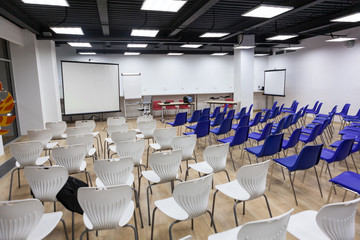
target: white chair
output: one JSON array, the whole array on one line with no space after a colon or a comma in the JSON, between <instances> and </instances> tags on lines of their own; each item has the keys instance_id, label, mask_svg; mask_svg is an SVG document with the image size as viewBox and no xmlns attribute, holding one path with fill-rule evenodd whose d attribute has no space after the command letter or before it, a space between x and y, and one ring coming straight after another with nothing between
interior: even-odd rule
<instances>
[{"instance_id":1,"label":"white chair","mask_svg":"<svg viewBox=\"0 0 360 240\"><path fill-rule=\"evenodd\" d=\"M149 121L144 121L138 122L138 129L141 134L136 135L136 137L146 139L148 140L148 143L151 141L149 140L153 138L153 134L156 128L156 120L147 120Z\"/></svg>"},{"instance_id":2,"label":"white chair","mask_svg":"<svg viewBox=\"0 0 360 240\"><path fill-rule=\"evenodd\" d=\"M31 190L35 197L42 202L53 202L54 212L56 211L56 202L58 201L56 197L58 193L66 183L68 178L68 172L65 167L61 166L42 167L38 166L28 166L24 168L25 176L29 184ZM63 223L65 234L66 232L66 239L68 239L66 227L65 223L63 219L60 219Z\"/></svg>"},{"instance_id":3,"label":"white chair","mask_svg":"<svg viewBox=\"0 0 360 240\"><path fill-rule=\"evenodd\" d=\"M245 214L245 201L253 200L262 196L264 197L266 202L270 217L272 217L270 208L267 197L264 193L266 188L266 179L270 160L260 163L250 165L246 165L240 168L237 173L237 179L228 183L214 186L217 189L214 194L213 201L212 212L214 216L216 195L219 191L229 197L235 200L234 207L234 215L236 226L238 226L238 222L237 218L236 209L237 204L243 202L243 214Z\"/></svg>"},{"instance_id":4,"label":"white chair","mask_svg":"<svg viewBox=\"0 0 360 240\"><path fill-rule=\"evenodd\" d=\"M146 167L148 167L149 151L150 148L152 148L155 150L152 152L159 151L168 150L172 150L172 146L171 145L172 139L176 136L177 132L177 129L174 127L170 127L172 128L167 128L155 129L153 136L156 143L153 143L149 144L147 151L147 163Z\"/></svg>"},{"instance_id":5,"label":"white chair","mask_svg":"<svg viewBox=\"0 0 360 240\"><path fill-rule=\"evenodd\" d=\"M321 240L329 239L334 240L353 240L355 237L355 223L356 211L360 202L360 198L346 202L334 203L323 206L319 211L308 210L297 213L290 217L288 231L294 236L302 240L308 240L312 239Z\"/></svg>"},{"instance_id":6,"label":"white chair","mask_svg":"<svg viewBox=\"0 0 360 240\"><path fill-rule=\"evenodd\" d=\"M116 186L104 188L88 187L78 189L78 200L81 207L84 211L83 220L86 227L86 230L81 233L80 238L82 240L83 235L90 231L94 231L120 228L121 227L131 227L134 231L135 235L135 239L138 239L138 234L137 230L136 217L134 210L134 203L131 199L132 195L131 188L127 185L122 185L120 186ZM127 223L131 220L132 214L134 217L135 227Z\"/></svg>"},{"instance_id":7,"label":"white chair","mask_svg":"<svg viewBox=\"0 0 360 240\"><path fill-rule=\"evenodd\" d=\"M210 235L207 240L238 240L259 239L268 240L272 239L281 240L286 240L287 227L288 225L290 216L294 209L291 210L281 215L277 216L273 218L255 221L249 222L241 226L219 233Z\"/></svg>"},{"instance_id":8,"label":"white chair","mask_svg":"<svg viewBox=\"0 0 360 240\"><path fill-rule=\"evenodd\" d=\"M227 157L229 150L229 143L225 143L227 144L222 144L209 146L204 150L203 155L204 161L202 162L197 163L193 164L189 164L189 166L186 171L185 180L187 179L188 174L188 170L191 168L195 170L200 173L205 174L215 173L223 171L225 172L228 180L230 182L229 174L228 173L225 168L226 167L226 163Z\"/></svg>"},{"instance_id":9,"label":"white chair","mask_svg":"<svg viewBox=\"0 0 360 240\"><path fill-rule=\"evenodd\" d=\"M74 135L89 134L91 133L91 129L89 127L85 127L84 126L80 127L69 127L66 129L64 137L67 138L69 136Z\"/></svg>"},{"instance_id":10,"label":"white chair","mask_svg":"<svg viewBox=\"0 0 360 240\"><path fill-rule=\"evenodd\" d=\"M52 142L50 143L51 138L52 140L52 131L49 129L35 129L33 130L27 130L27 134L29 138L30 141L39 141L43 144L43 148L45 152L45 155L50 155L50 151L57 145L58 145L58 142Z\"/></svg>"},{"instance_id":11,"label":"white chair","mask_svg":"<svg viewBox=\"0 0 360 240\"><path fill-rule=\"evenodd\" d=\"M63 212L44 213L44 207L38 199L23 199L25 200L7 201L0 201L0 240L15 240L19 239L36 240L45 238L49 234L50 234L59 222L62 216ZM67 239L67 234L65 231L66 237ZM64 230L66 227L64 224Z\"/></svg>"},{"instance_id":12,"label":"white chair","mask_svg":"<svg viewBox=\"0 0 360 240\"><path fill-rule=\"evenodd\" d=\"M66 141L68 145L75 145L82 144L86 146L86 158L91 157L93 158L93 161L97 160L96 150L97 149L93 147L94 143L94 136L91 134L83 134L81 135L72 135L67 137Z\"/></svg>"},{"instance_id":13,"label":"white chair","mask_svg":"<svg viewBox=\"0 0 360 240\"><path fill-rule=\"evenodd\" d=\"M96 124L94 120L78 120L76 121L75 122L75 127L88 127L90 131L91 134L96 138L97 142L97 144L99 152L100 152L100 147L102 152L103 151L101 141L102 143L101 136L98 131L96 132L94 132L95 128L96 128Z\"/></svg>"},{"instance_id":14,"label":"white chair","mask_svg":"<svg viewBox=\"0 0 360 240\"><path fill-rule=\"evenodd\" d=\"M86 167L87 163L84 159L86 155L86 146L83 144L79 144L75 145L70 145L63 147L55 148L52 153L52 156L54 160L58 165L63 166L67 169L69 175L76 174L84 172L85 174L86 180L88 184L92 185L91 177L88 171L86 171Z\"/></svg>"},{"instance_id":15,"label":"white chair","mask_svg":"<svg viewBox=\"0 0 360 240\"><path fill-rule=\"evenodd\" d=\"M94 171L97 177L96 180L96 186L101 187L121 185L127 185L131 187L134 183L134 176L132 172L134 166L133 161L131 157L124 157L126 158L115 159L111 159L99 160L94 162ZM137 192L135 188L132 188L135 194L135 199L137 203L140 218L141 222L141 226L143 229L143 222L142 218L141 209L139 205L139 197Z\"/></svg>"},{"instance_id":16,"label":"white chair","mask_svg":"<svg viewBox=\"0 0 360 240\"><path fill-rule=\"evenodd\" d=\"M151 186L157 185L158 184L170 182L171 184L171 189L173 189L174 181L177 180L181 182L181 180L177 178L179 167L181 163L182 158L182 154L181 150L176 150L178 151L174 151L166 153L152 153L149 160L149 164L152 170L146 171L141 172L142 176L148 180L149 184L147 188L147 199L148 215L148 219L149 225L151 225L150 216L149 190L151 190Z\"/></svg>"},{"instance_id":17,"label":"white chair","mask_svg":"<svg viewBox=\"0 0 360 240\"><path fill-rule=\"evenodd\" d=\"M18 171L18 185L20 189L20 169L22 169L27 166L30 166L43 165L48 159L51 165L52 164L50 160L49 160L49 156L41 157L39 156L42 154L43 150L43 144L39 141L27 141L29 142L25 142L11 143L9 146L11 154L12 154L16 161L15 165L16 167L11 173L10 183L9 198L9 202L11 199L12 187L13 179L13 175L15 171Z\"/></svg>"},{"instance_id":18,"label":"white chair","mask_svg":"<svg viewBox=\"0 0 360 240\"><path fill-rule=\"evenodd\" d=\"M196 142L197 140L196 135L183 135L185 136L180 136L174 137L171 143L172 149L175 150L181 150L182 152L182 161L186 161L186 170L188 167L188 161L193 160L197 163L195 151ZM180 166L180 172L181 170L181 164Z\"/></svg>"},{"instance_id":19,"label":"white chair","mask_svg":"<svg viewBox=\"0 0 360 240\"><path fill-rule=\"evenodd\" d=\"M156 201L155 202L155 208L152 215L152 221L151 240L153 239L154 228L155 224L155 213L157 209L158 209L165 214L170 217L176 220L171 224L169 228L169 232L170 240L172 240L172 234L171 232L173 225L179 222L188 220L192 220L192 230L193 228L193 219L206 213L209 213L211 219L211 223L213 223L213 217L211 212L207 209L213 174L209 174L201 178L177 184L174 189L173 195L172 197ZM217 232L215 225L213 225L215 233ZM159 239L159 236L154 238Z\"/></svg>"},{"instance_id":20,"label":"white chair","mask_svg":"<svg viewBox=\"0 0 360 240\"><path fill-rule=\"evenodd\" d=\"M141 115L143 116L138 116L137 119L137 124L140 122L152 121L153 120L153 116L151 115Z\"/></svg>"},{"instance_id":21,"label":"white chair","mask_svg":"<svg viewBox=\"0 0 360 240\"><path fill-rule=\"evenodd\" d=\"M64 137L64 135L63 135L67 127L67 125L65 121L60 121L56 122L47 122L45 123L45 127L46 129L50 129L52 132L52 139L54 140L63 139Z\"/></svg>"},{"instance_id":22,"label":"white chair","mask_svg":"<svg viewBox=\"0 0 360 240\"><path fill-rule=\"evenodd\" d=\"M108 117L107 120L107 125L120 125L126 123L126 121L125 117Z\"/></svg>"},{"instance_id":23,"label":"white chair","mask_svg":"<svg viewBox=\"0 0 360 240\"><path fill-rule=\"evenodd\" d=\"M105 138L104 143L104 152L107 152L107 150L109 147L109 145L114 143L111 138L112 133L115 132L125 132L129 130L128 124L126 123L122 123L124 124L120 124L108 125L107 128L107 138Z\"/></svg>"},{"instance_id":24,"label":"white chair","mask_svg":"<svg viewBox=\"0 0 360 240\"><path fill-rule=\"evenodd\" d=\"M130 130L128 131L123 132L121 131L117 132L113 132L111 136L111 139L115 144L109 144L108 152L107 153L109 158L111 158L110 153L111 152L116 152L116 142L117 143L125 141L135 141L136 139L136 131L134 130ZM105 157L105 152L104 154L104 159Z\"/></svg>"}]
</instances>

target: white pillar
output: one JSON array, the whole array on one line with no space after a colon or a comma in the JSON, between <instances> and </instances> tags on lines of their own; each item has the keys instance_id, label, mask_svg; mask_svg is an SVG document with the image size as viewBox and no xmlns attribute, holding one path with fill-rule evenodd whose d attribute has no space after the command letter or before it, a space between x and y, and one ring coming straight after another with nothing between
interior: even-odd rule
<instances>
[{"instance_id":1,"label":"white pillar","mask_svg":"<svg viewBox=\"0 0 360 240\"><path fill-rule=\"evenodd\" d=\"M248 107L253 104L254 80L254 49L252 48L250 49L234 49L234 101L241 101L241 107ZM254 46L255 42L254 41L254 35L247 35L243 37L242 46Z\"/></svg>"}]
</instances>

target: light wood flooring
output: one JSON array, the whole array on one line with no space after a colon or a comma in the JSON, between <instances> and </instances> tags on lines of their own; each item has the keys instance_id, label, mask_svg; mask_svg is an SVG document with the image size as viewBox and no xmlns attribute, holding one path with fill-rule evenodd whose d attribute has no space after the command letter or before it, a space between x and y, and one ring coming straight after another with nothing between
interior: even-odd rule
<instances>
[{"instance_id":1,"label":"light wood flooring","mask_svg":"<svg viewBox=\"0 0 360 240\"><path fill-rule=\"evenodd\" d=\"M304 172L297 172L295 180L295 188L300 206L296 206L287 173L284 181L279 166L275 166L274 171L274 175L271 190L264 192L268 197L273 216L279 215L293 208L295 209L294 213L309 209L318 210L326 203L331 184L328 182L329 178L329 174L323 172L320 180L324 196L321 199L314 172L312 169L308 171L304 182L302 182ZM191 230L191 222L188 221L176 224L173 228L173 238L178 239L188 235L192 235L193 239L205 239L214 232L210 225L210 220L209 216L205 214L195 219L194 224L194 230ZM214 219L218 232L224 231L235 227L233 212L233 207L234 201L220 193L217 194ZM242 203L238 207L238 219L240 224L256 220L270 218L263 198L259 198L246 203L246 214L242 216ZM147 181L142 181L140 201L144 224L144 228L140 228L138 211L136 210L139 232L139 239L150 239L151 228L148 224L146 197L146 193ZM155 224L154 239L169 239L168 228L174 220L157 210ZM121 229L100 231L98 237L95 236L95 232L90 232L90 239L134 239L133 231L129 228L123 228ZM12 199L20 199L31 198L29 187L22 171L21 173L21 188L17 187L18 182L15 174ZM158 185L153 187L153 195L150 196L151 212L154 207L154 201L171 196L171 192L170 183ZM0 200L7 200L8 196L10 178L10 174L8 174L0 180ZM75 239L79 239L80 234L85 228L81 215L75 213ZM58 203L56 208L64 213L63 217L67 225L69 237L71 238L71 213ZM45 239L65 239L62 225L58 224L57 228ZM224 172L214 174L214 185L228 182ZM196 153L198 161L203 161L202 154L205 147L204 141L199 141L196 148ZM346 170L345 163L336 164L335 168L331 166L333 177ZM235 147L233 154L237 170L241 167L242 160L240 156L240 150ZM231 180L236 179L236 173L233 169L230 158L228 155L227 169L230 175ZM339 189L337 195L333 194L330 200L331 203L342 201L344 191ZM360 210L358 209L356 217L356 239L360 239ZM106 122L98 122L96 131L100 131L103 141L107 133L102 130L106 127ZM87 168L91 175L94 184L96 177L93 170L92 158L87 159L88 166ZM208 210L211 210L213 195L215 190L213 189L210 194ZM190 180L199 177L194 170L190 170ZM9 159L11 156L7 147L5 147L5 156L0 159ZM50 213L53 209L51 203L45 203L46 211ZM136 128L136 120L128 120L130 128ZM354 156L359 167L360 165L360 156L357 152ZM86 181L84 174L79 174L74 176ZM355 194L347 194L347 200L353 199ZM286 239L296 239L289 232ZM247 155L245 154L244 164L249 164ZM165 126L158 120L158 129ZM354 167L350 160L348 161L352 171L354 171ZM146 149L142 158L146 163ZM336 133L338 132L339 124L335 123ZM184 179L184 170L180 175L180 179ZM19 140L26 141L28 137L24 136ZM339 136L335 134L333 140L338 140ZM321 162L317 167L319 173L321 168ZM267 183L269 183L270 173L270 168L269 170ZM65 141L60 141L60 145L65 145ZM185 169L185 163L182 163L182 169ZM134 225L133 219L129 222ZM287 131L285 137L289 137ZM255 163L255 157L251 158ZM214 144L214 137L211 142ZM293 153L292 149L289 154Z\"/></svg>"}]
</instances>

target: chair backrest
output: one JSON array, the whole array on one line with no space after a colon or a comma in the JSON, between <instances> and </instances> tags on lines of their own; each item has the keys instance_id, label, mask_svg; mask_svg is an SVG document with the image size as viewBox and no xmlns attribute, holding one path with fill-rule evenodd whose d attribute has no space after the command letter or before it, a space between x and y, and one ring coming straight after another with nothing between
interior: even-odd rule
<instances>
[{"instance_id":1,"label":"chair backrest","mask_svg":"<svg viewBox=\"0 0 360 240\"><path fill-rule=\"evenodd\" d=\"M193 123L198 121L201 115L201 110L195 110L192 115L188 120L189 123Z\"/></svg>"},{"instance_id":2,"label":"chair backrest","mask_svg":"<svg viewBox=\"0 0 360 240\"><path fill-rule=\"evenodd\" d=\"M271 110L266 110L264 116L263 114L263 118L259 121L262 123L267 122L270 116Z\"/></svg>"},{"instance_id":3,"label":"chair backrest","mask_svg":"<svg viewBox=\"0 0 360 240\"><path fill-rule=\"evenodd\" d=\"M125 117L118 116L120 117L108 117L107 120L107 125L120 125L126 123L126 121Z\"/></svg>"},{"instance_id":4,"label":"chair backrest","mask_svg":"<svg viewBox=\"0 0 360 240\"><path fill-rule=\"evenodd\" d=\"M5 201L0 201L0 239L2 240L23 239L27 239L30 234L34 229L40 221L40 220L43 215L44 211L44 207L41 202L37 199L23 199L25 200Z\"/></svg>"},{"instance_id":5,"label":"chair backrest","mask_svg":"<svg viewBox=\"0 0 360 240\"><path fill-rule=\"evenodd\" d=\"M151 168L160 178L160 183L164 182L168 182L176 179L177 174L182 160L182 151L180 150L175 150L177 151L167 152L156 152L150 155L149 162L149 164Z\"/></svg>"},{"instance_id":6,"label":"chair backrest","mask_svg":"<svg viewBox=\"0 0 360 240\"><path fill-rule=\"evenodd\" d=\"M222 122L224 118L224 114L225 116L224 112L220 112L216 115L215 119L211 125L214 127L215 126L219 126Z\"/></svg>"},{"instance_id":7,"label":"chair backrest","mask_svg":"<svg viewBox=\"0 0 360 240\"><path fill-rule=\"evenodd\" d=\"M291 125L296 124L300 118L303 111L303 109L301 109L297 112L295 113L297 114L295 114L291 123Z\"/></svg>"},{"instance_id":8,"label":"chair backrest","mask_svg":"<svg viewBox=\"0 0 360 240\"><path fill-rule=\"evenodd\" d=\"M70 174L79 172L82 164L87 153L85 144L78 144L76 145L71 145L63 147L55 148L53 149L52 153L52 157L57 164L65 167L69 173Z\"/></svg>"},{"instance_id":9,"label":"chair backrest","mask_svg":"<svg viewBox=\"0 0 360 240\"><path fill-rule=\"evenodd\" d=\"M201 116L206 115L210 115L210 108L204 108L201 113Z\"/></svg>"},{"instance_id":10,"label":"chair backrest","mask_svg":"<svg viewBox=\"0 0 360 240\"><path fill-rule=\"evenodd\" d=\"M336 104L329 113L330 114L335 114L338 106Z\"/></svg>"},{"instance_id":11,"label":"chair backrest","mask_svg":"<svg viewBox=\"0 0 360 240\"><path fill-rule=\"evenodd\" d=\"M305 170L310 168L318 164L320 159L321 151L324 144L319 144L321 145L316 145L306 146L303 148L298 156L296 161L293 167L289 169L290 171L301 170Z\"/></svg>"},{"instance_id":12,"label":"chair backrest","mask_svg":"<svg viewBox=\"0 0 360 240\"><path fill-rule=\"evenodd\" d=\"M255 164L242 166L238 171L237 174L237 180L240 185L248 192L249 196L249 200L257 198L263 195L265 191L266 187L266 181L268 169L271 160L267 160L267 161Z\"/></svg>"},{"instance_id":13,"label":"chair backrest","mask_svg":"<svg viewBox=\"0 0 360 240\"><path fill-rule=\"evenodd\" d=\"M127 222L121 221L124 214L126 210L129 206L132 196L132 191L130 186L124 185L116 186L103 188L89 187L83 187L78 189L78 200L81 207L86 215L93 226L93 230L112 229L125 225Z\"/></svg>"},{"instance_id":14,"label":"chair backrest","mask_svg":"<svg viewBox=\"0 0 360 240\"><path fill-rule=\"evenodd\" d=\"M287 117L283 117L278 123L278 124L274 130L272 130L272 134L276 134L280 133L283 129L285 121Z\"/></svg>"},{"instance_id":15,"label":"chair backrest","mask_svg":"<svg viewBox=\"0 0 360 240\"><path fill-rule=\"evenodd\" d=\"M160 145L161 149L167 149L171 148L171 144L172 140L176 135L177 131L177 129L173 127L169 127L171 128L165 128L155 129L154 133L153 134L154 140Z\"/></svg>"},{"instance_id":16,"label":"chair backrest","mask_svg":"<svg viewBox=\"0 0 360 240\"><path fill-rule=\"evenodd\" d=\"M345 139L347 140L342 140L342 141L339 145L339 146L336 150L332 158L329 162L340 161L344 160L344 159L350 155L351 151L354 141L354 139Z\"/></svg>"},{"instance_id":17,"label":"chair backrest","mask_svg":"<svg viewBox=\"0 0 360 240\"><path fill-rule=\"evenodd\" d=\"M319 103L319 101L316 101L313 108L312 109L308 109L314 111L315 111Z\"/></svg>"},{"instance_id":18,"label":"chair backrest","mask_svg":"<svg viewBox=\"0 0 360 240\"><path fill-rule=\"evenodd\" d=\"M96 126L96 124L94 120L79 120L75 121L75 127L88 127L90 130L90 132L93 132Z\"/></svg>"},{"instance_id":19,"label":"chair backrest","mask_svg":"<svg viewBox=\"0 0 360 240\"><path fill-rule=\"evenodd\" d=\"M269 117L269 119L273 119L273 118L277 117L279 111L279 107L276 107L275 109L271 111L271 113Z\"/></svg>"},{"instance_id":20,"label":"chair backrest","mask_svg":"<svg viewBox=\"0 0 360 240\"><path fill-rule=\"evenodd\" d=\"M267 138L270 134L272 130L273 124L271 123L267 123L263 129L259 139L257 140L260 141L261 141Z\"/></svg>"},{"instance_id":21,"label":"chair backrest","mask_svg":"<svg viewBox=\"0 0 360 240\"><path fill-rule=\"evenodd\" d=\"M299 141L299 140L301 133L302 128L297 128L299 129L295 129L290 136L290 137L286 145L286 146L283 147L286 149L291 148L296 146L296 145Z\"/></svg>"},{"instance_id":22,"label":"chair backrest","mask_svg":"<svg viewBox=\"0 0 360 240\"><path fill-rule=\"evenodd\" d=\"M160 110L163 108L158 104L162 102L160 101L153 101L152 104L153 102L152 106L153 104L153 110Z\"/></svg>"},{"instance_id":23,"label":"chair backrest","mask_svg":"<svg viewBox=\"0 0 360 240\"><path fill-rule=\"evenodd\" d=\"M213 173L218 172L224 170L226 166L226 161L229 150L229 142L225 144L213 145L206 147L203 153L203 157L206 162L213 168Z\"/></svg>"},{"instance_id":24,"label":"chair backrest","mask_svg":"<svg viewBox=\"0 0 360 240\"><path fill-rule=\"evenodd\" d=\"M320 129L319 127L318 135L321 135L329 124L330 124L331 120L330 119L326 119L321 125L320 123Z\"/></svg>"},{"instance_id":25,"label":"chair backrest","mask_svg":"<svg viewBox=\"0 0 360 240\"><path fill-rule=\"evenodd\" d=\"M107 132L108 136L111 136L112 132L119 131L123 131L121 132L128 131L129 129L128 124L126 123L122 123L124 124L120 124L108 125L107 128Z\"/></svg>"},{"instance_id":26,"label":"chair backrest","mask_svg":"<svg viewBox=\"0 0 360 240\"><path fill-rule=\"evenodd\" d=\"M290 107L292 110L297 102L297 100L293 100L292 104L291 105Z\"/></svg>"},{"instance_id":27,"label":"chair backrest","mask_svg":"<svg viewBox=\"0 0 360 240\"><path fill-rule=\"evenodd\" d=\"M210 119L210 116L208 115L201 115L198 122L205 121L206 121Z\"/></svg>"},{"instance_id":28,"label":"chair backrest","mask_svg":"<svg viewBox=\"0 0 360 240\"><path fill-rule=\"evenodd\" d=\"M224 111L223 109L224 114L226 114L228 106L229 106L229 104L225 104L224 107Z\"/></svg>"},{"instance_id":29,"label":"chair backrest","mask_svg":"<svg viewBox=\"0 0 360 240\"><path fill-rule=\"evenodd\" d=\"M181 206L188 215L188 219L192 219L204 213L206 213L208 204L209 196L212 184L213 174L210 174L203 177L196 179L180 183L175 186L173 194L173 197L177 204Z\"/></svg>"},{"instance_id":30,"label":"chair backrest","mask_svg":"<svg viewBox=\"0 0 360 240\"><path fill-rule=\"evenodd\" d=\"M233 109L229 111L226 117L228 119L233 119L235 114L235 110Z\"/></svg>"},{"instance_id":31,"label":"chair backrest","mask_svg":"<svg viewBox=\"0 0 360 240\"><path fill-rule=\"evenodd\" d=\"M132 157L133 162L135 167L142 163L142 157L145 147L145 142L144 138L139 140L133 141L129 141L116 143L116 151L119 157L121 158L128 157Z\"/></svg>"},{"instance_id":32,"label":"chair backrest","mask_svg":"<svg viewBox=\"0 0 360 240\"><path fill-rule=\"evenodd\" d=\"M316 124L311 131L306 141L306 142L310 142L315 140L318 135L319 129L320 131L321 124Z\"/></svg>"},{"instance_id":33,"label":"chair backrest","mask_svg":"<svg viewBox=\"0 0 360 240\"><path fill-rule=\"evenodd\" d=\"M292 108L291 109L293 113L295 113L298 107L299 104L300 103L295 100L294 102L296 103L292 106Z\"/></svg>"},{"instance_id":34,"label":"chair backrest","mask_svg":"<svg viewBox=\"0 0 360 240\"><path fill-rule=\"evenodd\" d=\"M253 104L251 104L247 113L247 115L251 115L252 107L253 109Z\"/></svg>"},{"instance_id":35,"label":"chair backrest","mask_svg":"<svg viewBox=\"0 0 360 240\"><path fill-rule=\"evenodd\" d=\"M268 219L261 220L257 221L249 222L242 225L237 235L237 240L261 239L262 240L274 240L272 239L281 240L286 240L287 227L289 222L290 216L294 209L291 210L281 215Z\"/></svg>"},{"instance_id":36,"label":"chair backrest","mask_svg":"<svg viewBox=\"0 0 360 240\"><path fill-rule=\"evenodd\" d=\"M224 119L221 123L220 128L219 126L219 130L217 134L218 135L225 134L229 132L231 130L232 120L234 119L230 118L228 119Z\"/></svg>"},{"instance_id":37,"label":"chair backrest","mask_svg":"<svg viewBox=\"0 0 360 240\"><path fill-rule=\"evenodd\" d=\"M47 144L52 138L52 131L49 129L35 129L33 130L27 130L27 134L31 142L32 141L40 141L43 145L44 149L45 148Z\"/></svg>"},{"instance_id":38,"label":"chair backrest","mask_svg":"<svg viewBox=\"0 0 360 240\"><path fill-rule=\"evenodd\" d=\"M67 137L66 141L68 145L76 145L80 144L85 145L86 149L86 153L87 155L92 147L93 147L94 143L94 136L91 134L84 134L80 135L72 135Z\"/></svg>"},{"instance_id":39,"label":"chair backrest","mask_svg":"<svg viewBox=\"0 0 360 240\"><path fill-rule=\"evenodd\" d=\"M153 116L151 115L141 115L143 116L138 116L136 121L138 125L139 121L140 122L152 121L153 120Z\"/></svg>"},{"instance_id":40,"label":"chair backrest","mask_svg":"<svg viewBox=\"0 0 360 240\"><path fill-rule=\"evenodd\" d=\"M322 207L319 211L316 216L316 221L319 227L325 235L329 237L329 239L334 239L351 240L355 238L355 223L356 211L360 202L360 198L345 202L335 203L329 204Z\"/></svg>"},{"instance_id":41,"label":"chair backrest","mask_svg":"<svg viewBox=\"0 0 360 240\"><path fill-rule=\"evenodd\" d=\"M61 166L52 166L48 167L34 166L28 166L24 168L25 176L34 195L38 199L43 202L50 201L57 201L56 196L65 184L68 178L68 172L65 167Z\"/></svg>"},{"instance_id":42,"label":"chair backrest","mask_svg":"<svg viewBox=\"0 0 360 240\"><path fill-rule=\"evenodd\" d=\"M348 103L346 103L343 108L341 112L339 112L343 115L347 115L350 107L350 104Z\"/></svg>"},{"instance_id":43,"label":"chair backrest","mask_svg":"<svg viewBox=\"0 0 360 240\"><path fill-rule=\"evenodd\" d=\"M277 103L279 102L275 101L273 104L272 109L271 107L272 112L277 106Z\"/></svg>"},{"instance_id":44,"label":"chair backrest","mask_svg":"<svg viewBox=\"0 0 360 240\"><path fill-rule=\"evenodd\" d=\"M242 117L241 118L239 122L238 127L242 127L249 126L250 115L245 115Z\"/></svg>"},{"instance_id":45,"label":"chair backrest","mask_svg":"<svg viewBox=\"0 0 360 240\"><path fill-rule=\"evenodd\" d=\"M280 134L270 135L266 138L261 151L257 157L268 156L270 156L275 154L281 151L282 147L283 136L284 134L282 133Z\"/></svg>"},{"instance_id":46,"label":"chair backrest","mask_svg":"<svg viewBox=\"0 0 360 240\"><path fill-rule=\"evenodd\" d=\"M248 126L242 126L237 128L233 138L230 144L231 148L233 146L239 145L244 143L248 140L249 128Z\"/></svg>"},{"instance_id":47,"label":"chair backrest","mask_svg":"<svg viewBox=\"0 0 360 240\"><path fill-rule=\"evenodd\" d=\"M213 118L217 116L218 114L219 112L220 114L220 106L219 106L215 108L213 112L210 116L210 118Z\"/></svg>"},{"instance_id":48,"label":"chair backrest","mask_svg":"<svg viewBox=\"0 0 360 240\"><path fill-rule=\"evenodd\" d=\"M237 118L240 119L244 116L246 115L246 107L242 107L244 108L241 108L240 112L237 114Z\"/></svg>"},{"instance_id":49,"label":"chair backrest","mask_svg":"<svg viewBox=\"0 0 360 240\"><path fill-rule=\"evenodd\" d=\"M284 107L284 104L282 104L279 109L277 113L277 116L281 115L282 111Z\"/></svg>"},{"instance_id":50,"label":"chair backrest","mask_svg":"<svg viewBox=\"0 0 360 240\"><path fill-rule=\"evenodd\" d=\"M360 151L360 144L359 140L360 142L360 137L356 137L353 145L351 151L351 153L354 153ZM354 143L357 142L356 144Z\"/></svg>"},{"instance_id":51,"label":"chair backrest","mask_svg":"<svg viewBox=\"0 0 360 240\"><path fill-rule=\"evenodd\" d=\"M88 134L92 132L90 128L88 127L83 126L79 127L68 127L65 132L67 136L78 135L84 134Z\"/></svg>"},{"instance_id":52,"label":"chair backrest","mask_svg":"<svg viewBox=\"0 0 360 240\"><path fill-rule=\"evenodd\" d=\"M26 166L32 166L36 165L36 160L39 158L43 151L43 144L39 141L29 141L27 142L20 142L12 143L9 145L10 149L10 151L13 156L19 163L22 168Z\"/></svg>"},{"instance_id":53,"label":"chair backrest","mask_svg":"<svg viewBox=\"0 0 360 240\"><path fill-rule=\"evenodd\" d=\"M52 133L52 135L54 139L58 138L62 138L62 135L65 131L67 127L67 125L65 121L61 121L57 122L47 122L45 123L45 127L46 129L50 129Z\"/></svg>"},{"instance_id":54,"label":"chair backrest","mask_svg":"<svg viewBox=\"0 0 360 240\"><path fill-rule=\"evenodd\" d=\"M126 184L126 182L128 179L134 167L134 165L133 161L131 157L125 157L127 158L98 160L94 162L94 171L97 177L103 182L105 186L110 186Z\"/></svg>"},{"instance_id":55,"label":"chair backrest","mask_svg":"<svg viewBox=\"0 0 360 240\"><path fill-rule=\"evenodd\" d=\"M319 113L323 104L322 102L320 103L319 104L315 112L315 115Z\"/></svg>"},{"instance_id":56,"label":"chair backrest","mask_svg":"<svg viewBox=\"0 0 360 240\"><path fill-rule=\"evenodd\" d=\"M310 105L306 105L303 110L300 116L301 118L304 117L308 109L308 106Z\"/></svg>"},{"instance_id":57,"label":"chair backrest","mask_svg":"<svg viewBox=\"0 0 360 240\"><path fill-rule=\"evenodd\" d=\"M194 131L195 135L196 133L197 138L205 137L205 136L209 135L210 129L210 120L205 120L207 121L200 121L198 122Z\"/></svg>"},{"instance_id":58,"label":"chair backrest","mask_svg":"<svg viewBox=\"0 0 360 240\"><path fill-rule=\"evenodd\" d=\"M251 122L249 126L252 127L257 125L258 124L259 124L261 117L261 112L260 112L256 113L256 114L254 118Z\"/></svg>"},{"instance_id":59,"label":"chair backrest","mask_svg":"<svg viewBox=\"0 0 360 240\"><path fill-rule=\"evenodd\" d=\"M182 152L182 160L186 160L191 159L193 158L193 154L196 143L197 140L196 135L183 135L185 136L180 136L174 137L171 143L171 144L173 151L176 150L181 150Z\"/></svg>"},{"instance_id":60,"label":"chair backrest","mask_svg":"<svg viewBox=\"0 0 360 240\"><path fill-rule=\"evenodd\" d=\"M293 120L293 116L294 117L291 113L290 115L286 116L283 127L283 129L285 129L289 128Z\"/></svg>"},{"instance_id":61,"label":"chair backrest","mask_svg":"<svg viewBox=\"0 0 360 240\"><path fill-rule=\"evenodd\" d=\"M187 112L179 112L178 114L177 112L174 122L174 126L180 126L186 124L187 120Z\"/></svg>"},{"instance_id":62,"label":"chair backrest","mask_svg":"<svg viewBox=\"0 0 360 240\"><path fill-rule=\"evenodd\" d=\"M156 128L156 120L152 120L150 121L142 122L138 122L138 128L140 131L144 136L144 138L148 138L153 137L153 134Z\"/></svg>"},{"instance_id":63,"label":"chair backrest","mask_svg":"<svg viewBox=\"0 0 360 240\"><path fill-rule=\"evenodd\" d=\"M134 130L128 130L130 131L120 132L122 131L114 132L112 133L111 138L112 139L114 143L116 143L124 141L135 141L136 139L136 131Z\"/></svg>"}]
</instances>

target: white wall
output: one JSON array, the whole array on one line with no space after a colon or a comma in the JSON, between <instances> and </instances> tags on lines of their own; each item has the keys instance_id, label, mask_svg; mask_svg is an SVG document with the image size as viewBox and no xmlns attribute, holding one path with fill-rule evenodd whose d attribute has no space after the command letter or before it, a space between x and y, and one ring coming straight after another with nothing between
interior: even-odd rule
<instances>
[{"instance_id":1,"label":"white wall","mask_svg":"<svg viewBox=\"0 0 360 240\"><path fill-rule=\"evenodd\" d=\"M320 100L324 105L321 111L324 113L330 111L334 105L338 105L338 111L340 111L345 103L351 103L349 114L355 114L360 106L359 98L360 86L360 43L358 39L353 48L346 48L343 43L328 43L323 41L331 37L322 36L305 40L300 44L306 48L293 53L278 55L269 57L268 64L269 69L278 68L287 68L286 91L286 98L276 98L274 99L285 103L289 106L295 98L300 102L300 106L304 106L309 103L309 107L313 107L316 100ZM359 37L360 28L356 28L341 32L350 36Z\"/></svg>"}]
</instances>

